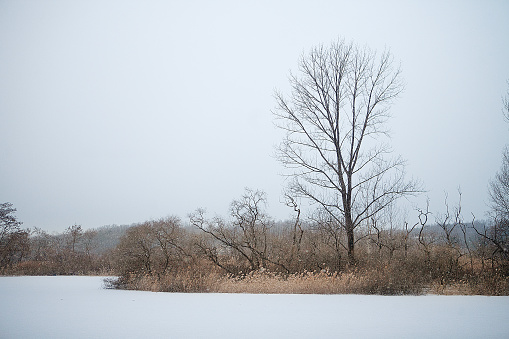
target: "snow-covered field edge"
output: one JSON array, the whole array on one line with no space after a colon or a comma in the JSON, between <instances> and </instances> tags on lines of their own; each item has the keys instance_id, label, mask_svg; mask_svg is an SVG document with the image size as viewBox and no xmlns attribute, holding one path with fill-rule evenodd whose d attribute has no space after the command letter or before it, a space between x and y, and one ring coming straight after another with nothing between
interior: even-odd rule
<instances>
[{"instance_id":1,"label":"snow-covered field edge","mask_svg":"<svg viewBox=\"0 0 509 339\"><path fill-rule=\"evenodd\" d=\"M377 296L355 295L223 294L200 294L162 293L105 289L102 277L57 276L53 277L0 277L0 338L509 338L509 297L463 296Z\"/></svg>"}]
</instances>

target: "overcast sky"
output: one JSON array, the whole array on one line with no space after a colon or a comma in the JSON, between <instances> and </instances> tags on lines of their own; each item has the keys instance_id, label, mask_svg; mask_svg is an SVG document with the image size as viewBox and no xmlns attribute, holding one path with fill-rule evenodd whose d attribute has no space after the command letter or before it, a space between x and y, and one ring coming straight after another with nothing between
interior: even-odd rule
<instances>
[{"instance_id":1,"label":"overcast sky","mask_svg":"<svg viewBox=\"0 0 509 339\"><path fill-rule=\"evenodd\" d=\"M483 218L488 204L487 185L500 167L503 147L509 140L509 125L502 120L502 96L508 91L509 69L509 1L108 1L40 1L0 0L0 202L12 202L24 227L40 227L49 231L60 231L76 223L88 228L111 224L128 224L171 215L185 216L200 206L212 214L226 215L231 201L243 194L244 186L268 192L268 211L275 219L286 219L292 211L280 203L283 185L283 168L274 158L274 147L281 139L281 132L276 129L271 111L275 108L274 90L287 91L289 70L295 70L299 56L314 46L341 38L382 51L387 46L401 66L406 90L391 108L393 117L389 122L394 150L408 160L407 173L425 184L433 212L441 210L445 191L453 203L456 199L456 188L461 185L464 214Z\"/></svg>"}]
</instances>

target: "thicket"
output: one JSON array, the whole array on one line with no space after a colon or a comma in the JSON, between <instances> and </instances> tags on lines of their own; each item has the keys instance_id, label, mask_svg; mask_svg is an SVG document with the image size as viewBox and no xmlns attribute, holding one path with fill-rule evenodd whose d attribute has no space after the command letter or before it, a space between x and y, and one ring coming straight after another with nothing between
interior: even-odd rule
<instances>
[{"instance_id":1,"label":"thicket","mask_svg":"<svg viewBox=\"0 0 509 339\"><path fill-rule=\"evenodd\" d=\"M356 247L357 257L355 265L351 265L348 259L344 228L329 220L316 218L301 222L300 212L295 204L296 217L293 221L275 222L263 212L265 197L262 192L248 190L242 198L232 202L229 220L218 217L208 219L202 209L190 215L189 225L174 217L147 222L131 227L122 238L113 255L114 267L120 278L109 281L112 287L158 291L187 292L302 293L419 294L423 293L509 295L509 257L499 246L508 246L509 223L462 222L460 208L436 217L435 224L429 225L430 211L420 210L417 222L397 224L391 215L375 220L358 230Z\"/></svg>"},{"instance_id":2,"label":"thicket","mask_svg":"<svg viewBox=\"0 0 509 339\"><path fill-rule=\"evenodd\" d=\"M68 227L62 234L50 234L40 229L21 229L19 222L16 229L1 227L0 250L0 255L2 259L0 266L0 274L8 275L114 275L111 253L124 233L128 226L108 226L97 229L83 230L79 224Z\"/></svg>"},{"instance_id":3,"label":"thicket","mask_svg":"<svg viewBox=\"0 0 509 339\"><path fill-rule=\"evenodd\" d=\"M391 208L377 218L373 218L356 232L356 261L353 266L349 261L344 227L318 213L303 219L297 204L291 199L288 203L295 212L295 219L277 223L264 212L265 196L263 192L246 190L245 194L231 205L229 218L214 217L208 219L204 210L196 210L185 222L174 216L127 226L104 227L94 230L84 230L78 225L73 225L60 234L51 235L39 229L23 230L12 214L15 210L9 204L2 228L0 241L1 274L46 275L94 274L117 276L108 280L109 286L117 288L177 292L311 293L416 294L426 293L504 295L509 295L509 222L505 219L495 218L490 221L462 221L460 205L442 214L432 215L428 209L419 210L414 224L398 218L398 212Z\"/></svg>"}]
</instances>

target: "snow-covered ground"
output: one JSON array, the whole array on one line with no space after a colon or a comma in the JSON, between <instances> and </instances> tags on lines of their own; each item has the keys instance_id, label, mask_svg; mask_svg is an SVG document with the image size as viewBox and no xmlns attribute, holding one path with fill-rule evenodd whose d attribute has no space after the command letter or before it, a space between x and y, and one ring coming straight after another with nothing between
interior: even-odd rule
<instances>
[{"instance_id":1,"label":"snow-covered ground","mask_svg":"<svg viewBox=\"0 0 509 339\"><path fill-rule=\"evenodd\" d=\"M509 297L457 296L404 296L400 297L349 295L260 295L238 294L179 294L103 289L103 277L0 277L0 338L509 338Z\"/></svg>"}]
</instances>

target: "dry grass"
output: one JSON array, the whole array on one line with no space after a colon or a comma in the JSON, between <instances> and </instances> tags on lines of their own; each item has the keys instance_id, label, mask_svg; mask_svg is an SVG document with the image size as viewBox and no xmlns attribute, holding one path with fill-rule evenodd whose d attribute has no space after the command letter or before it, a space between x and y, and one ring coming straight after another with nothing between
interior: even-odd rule
<instances>
[{"instance_id":1,"label":"dry grass","mask_svg":"<svg viewBox=\"0 0 509 339\"><path fill-rule=\"evenodd\" d=\"M450 295L507 295L509 290L509 278L503 279L499 277L467 278L460 280L446 282L442 280L424 280L419 272L402 271L392 268L386 267L378 270L360 270L338 273L325 270L314 272L306 271L302 273L286 274L271 272L263 269L245 274L223 276L217 272L184 271L169 273L158 277L153 275L135 276L126 276L108 282L110 287L128 289L162 292L207 293L291 294L367 294L390 295L414 295L427 294Z\"/></svg>"},{"instance_id":2,"label":"dry grass","mask_svg":"<svg viewBox=\"0 0 509 339\"><path fill-rule=\"evenodd\" d=\"M159 277L146 275L139 277L126 277L110 282L111 287L140 290L163 292L198 292L231 293L274 294L384 294L388 295L417 294L423 293L424 289L419 285L409 285L406 279L395 281L388 275L381 274L376 271L368 272L347 272L341 273L324 270L317 272L309 272L297 273L288 275L266 271L262 269L247 274L222 276L217 273L202 273L192 271L169 274Z\"/></svg>"},{"instance_id":3,"label":"dry grass","mask_svg":"<svg viewBox=\"0 0 509 339\"><path fill-rule=\"evenodd\" d=\"M244 276L236 277L229 276L221 279L217 286L217 292L228 293L238 293L271 294L276 293L283 294L334 294L357 293L361 290L366 288L367 282L364 277L349 273L338 274L337 272L332 273L323 270L319 272L305 272L286 276L278 273L260 271L252 272Z\"/></svg>"},{"instance_id":4,"label":"dry grass","mask_svg":"<svg viewBox=\"0 0 509 339\"><path fill-rule=\"evenodd\" d=\"M110 268L108 264L97 260L96 262L90 263L79 262L73 266L72 264L49 260L39 261L31 260L21 262L9 269L0 270L0 275L31 275L35 276L58 275L77 275L100 276L108 276L115 275L116 272Z\"/></svg>"},{"instance_id":5,"label":"dry grass","mask_svg":"<svg viewBox=\"0 0 509 339\"><path fill-rule=\"evenodd\" d=\"M446 295L472 295L476 294L469 284L467 282L459 281L461 282L456 282L448 284L433 283L427 290L427 294Z\"/></svg>"}]
</instances>

